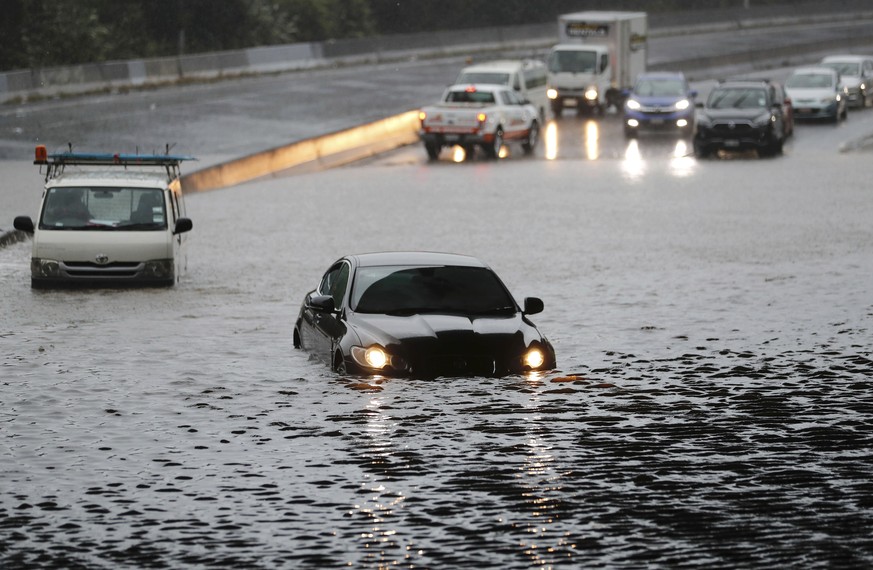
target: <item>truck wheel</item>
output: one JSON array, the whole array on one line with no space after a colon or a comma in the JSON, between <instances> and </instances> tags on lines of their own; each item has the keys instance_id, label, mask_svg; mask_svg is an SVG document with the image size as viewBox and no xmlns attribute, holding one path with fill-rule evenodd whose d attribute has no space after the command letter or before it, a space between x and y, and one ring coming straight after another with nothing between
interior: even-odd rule
<instances>
[{"instance_id":1,"label":"truck wheel","mask_svg":"<svg viewBox=\"0 0 873 570\"><path fill-rule=\"evenodd\" d=\"M539 139L539 126L537 122L533 121L530 128L528 135L526 139L522 144L522 147L525 154L532 154L537 143Z\"/></svg>"},{"instance_id":2,"label":"truck wheel","mask_svg":"<svg viewBox=\"0 0 873 570\"><path fill-rule=\"evenodd\" d=\"M441 145L437 143L431 142L425 142L424 145L428 156L430 160L437 160L441 151Z\"/></svg>"},{"instance_id":3,"label":"truck wheel","mask_svg":"<svg viewBox=\"0 0 873 570\"><path fill-rule=\"evenodd\" d=\"M562 114L563 110L563 102L560 100L554 100L551 105L552 112L555 118L560 118Z\"/></svg>"},{"instance_id":4,"label":"truck wheel","mask_svg":"<svg viewBox=\"0 0 873 570\"><path fill-rule=\"evenodd\" d=\"M500 127L498 127L494 134L494 139L492 144L483 147L488 157L492 159L496 159L499 158L499 154L501 149L503 145L503 129Z\"/></svg>"}]
</instances>

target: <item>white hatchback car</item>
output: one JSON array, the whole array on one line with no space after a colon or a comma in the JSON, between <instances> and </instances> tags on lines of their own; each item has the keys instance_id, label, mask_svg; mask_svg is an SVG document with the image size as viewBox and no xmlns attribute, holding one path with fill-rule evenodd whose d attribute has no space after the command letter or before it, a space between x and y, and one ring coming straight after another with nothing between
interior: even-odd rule
<instances>
[{"instance_id":1,"label":"white hatchback car","mask_svg":"<svg viewBox=\"0 0 873 570\"><path fill-rule=\"evenodd\" d=\"M186 215L179 176L179 163L192 157L163 155L88 154L69 152L49 155L44 146L37 146L35 163L46 169L46 182L36 223L28 216L15 217L14 228L33 235L31 266L31 285L35 288L76 285L94 286L109 285L170 286L177 282L187 266L186 233L192 229L192 222Z\"/></svg>"},{"instance_id":2,"label":"white hatchback car","mask_svg":"<svg viewBox=\"0 0 873 570\"><path fill-rule=\"evenodd\" d=\"M873 56L847 54L828 56L822 60L821 65L832 68L840 74L841 80L848 92L850 106L861 108L873 105Z\"/></svg>"},{"instance_id":3,"label":"white hatchback car","mask_svg":"<svg viewBox=\"0 0 873 570\"><path fill-rule=\"evenodd\" d=\"M795 119L829 119L836 122L847 117L848 98L846 89L841 83L840 74L830 67L818 66L798 68L794 70L785 83L785 91L792 100Z\"/></svg>"}]
</instances>

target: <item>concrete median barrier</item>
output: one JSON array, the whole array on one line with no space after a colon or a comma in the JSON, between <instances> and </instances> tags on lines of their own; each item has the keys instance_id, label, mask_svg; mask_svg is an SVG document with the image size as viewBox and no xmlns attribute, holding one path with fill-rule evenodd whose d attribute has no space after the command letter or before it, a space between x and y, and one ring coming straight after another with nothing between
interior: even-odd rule
<instances>
[{"instance_id":1,"label":"concrete median barrier","mask_svg":"<svg viewBox=\"0 0 873 570\"><path fill-rule=\"evenodd\" d=\"M183 177L182 185L185 192L196 192L228 187L296 168L320 169L338 166L417 142L419 125L418 111L408 111L381 120L348 129L270 149L196 171Z\"/></svg>"}]
</instances>

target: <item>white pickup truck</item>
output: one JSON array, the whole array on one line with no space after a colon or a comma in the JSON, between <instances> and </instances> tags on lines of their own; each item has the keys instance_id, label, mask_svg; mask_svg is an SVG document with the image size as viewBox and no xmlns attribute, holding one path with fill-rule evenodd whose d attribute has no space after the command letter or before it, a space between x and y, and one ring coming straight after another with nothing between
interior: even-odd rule
<instances>
[{"instance_id":1,"label":"white pickup truck","mask_svg":"<svg viewBox=\"0 0 873 570\"><path fill-rule=\"evenodd\" d=\"M421 122L420 137L431 160L437 159L443 147L459 145L463 148L468 158L472 156L476 146L480 146L489 158L499 158L505 142L519 140L526 155L532 153L539 137L539 115L537 109L518 95L511 87L499 85L473 84L460 84L449 87L444 93L440 103L422 108L419 115Z\"/></svg>"}]
</instances>

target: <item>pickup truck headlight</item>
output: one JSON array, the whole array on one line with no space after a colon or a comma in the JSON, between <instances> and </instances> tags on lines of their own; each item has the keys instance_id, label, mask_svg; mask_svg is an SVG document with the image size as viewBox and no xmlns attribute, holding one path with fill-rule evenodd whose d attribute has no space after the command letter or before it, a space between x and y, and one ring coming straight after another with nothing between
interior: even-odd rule
<instances>
[{"instance_id":1,"label":"pickup truck headlight","mask_svg":"<svg viewBox=\"0 0 873 570\"><path fill-rule=\"evenodd\" d=\"M590 87L586 90L584 95L586 99L590 101L594 101L598 99L598 92L596 87Z\"/></svg>"},{"instance_id":2,"label":"pickup truck headlight","mask_svg":"<svg viewBox=\"0 0 873 570\"><path fill-rule=\"evenodd\" d=\"M552 88L548 88L546 92L548 98L553 100L557 98L558 94L556 89Z\"/></svg>"}]
</instances>

